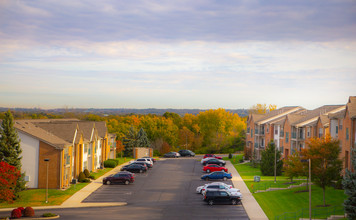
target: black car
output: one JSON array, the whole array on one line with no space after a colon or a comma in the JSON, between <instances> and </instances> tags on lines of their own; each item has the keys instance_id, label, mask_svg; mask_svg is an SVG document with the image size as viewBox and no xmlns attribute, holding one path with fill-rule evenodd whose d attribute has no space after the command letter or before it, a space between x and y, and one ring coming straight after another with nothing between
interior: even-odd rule
<instances>
[{"instance_id":1,"label":"black car","mask_svg":"<svg viewBox=\"0 0 356 220\"><path fill-rule=\"evenodd\" d=\"M125 168L133 164L136 164L144 166L146 168L146 172L147 171L149 167L148 164L148 163L140 161L135 161L127 165L123 166L123 168Z\"/></svg>"},{"instance_id":2,"label":"black car","mask_svg":"<svg viewBox=\"0 0 356 220\"><path fill-rule=\"evenodd\" d=\"M125 171L114 174L113 174L107 177L103 178L103 184L107 185L119 183L125 183L123 184L127 185L134 182L134 174L130 172Z\"/></svg>"},{"instance_id":3,"label":"black car","mask_svg":"<svg viewBox=\"0 0 356 220\"><path fill-rule=\"evenodd\" d=\"M171 152L164 154L164 157L169 158L178 158L179 156L180 155L176 152Z\"/></svg>"},{"instance_id":4,"label":"black car","mask_svg":"<svg viewBox=\"0 0 356 220\"><path fill-rule=\"evenodd\" d=\"M141 164L145 164L148 168L152 168L153 166L153 164L148 162L149 161L145 161L143 158L143 160L141 159L138 159L132 163Z\"/></svg>"},{"instance_id":5,"label":"black car","mask_svg":"<svg viewBox=\"0 0 356 220\"><path fill-rule=\"evenodd\" d=\"M187 156L192 157L196 156L195 155L195 153L189 150L181 150L177 152L183 157Z\"/></svg>"},{"instance_id":6,"label":"black car","mask_svg":"<svg viewBox=\"0 0 356 220\"><path fill-rule=\"evenodd\" d=\"M216 164L220 166L225 166L226 162L225 161L213 158L211 159L210 159L204 162L203 165L214 164Z\"/></svg>"},{"instance_id":7,"label":"black car","mask_svg":"<svg viewBox=\"0 0 356 220\"><path fill-rule=\"evenodd\" d=\"M205 195L204 197L204 201L208 203L209 205L218 204L228 204L237 205L241 200L242 199L238 196L234 196L225 190L212 190L210 191L208 190Z\"/></svg>"},{"instance_id":8,"label":"black car","mask_svg":"<svg viewBox=\"0 0 356 220\"><path fill-rule=\"evenodd\" d=\"M147 168L140 164L132 164L125 166L121 168L121 171L127 171L137 173L142 173L147 171Z\"/></svg>"}]
</instances>

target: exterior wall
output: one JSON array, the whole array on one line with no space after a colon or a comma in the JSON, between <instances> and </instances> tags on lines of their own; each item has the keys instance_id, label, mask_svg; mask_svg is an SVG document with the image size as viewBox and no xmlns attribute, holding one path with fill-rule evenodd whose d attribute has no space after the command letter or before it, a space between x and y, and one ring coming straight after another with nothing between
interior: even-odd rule
<instances>
[{"instance_id":1,"label":"exterior wall","mask_svg":"<svg viewBox=\"0 0 356 220\"><path fill-rule=\"evenodd\" d=\"M351 168L351 157L350 159L351 151L351 146L352 140L351 140L353 135L351 133L352 127L352 121L349 116L349 112L347 110L343 122L343 129L342 127L343 133L343 139L339 139L341 140L342 151L340 156L343 158L344 158L344 168Z\"/></svg>"},{"instance_id":2,"label":"exterior wall","mask_svg":"<svg viewBox=\"0 0 356 220\"><path fill-rule=\"evenodd\" d=\"M135 159L141 158L146 156L150 156L150 151L152 151L152 148L134 148L133 151L133 155Z\"/></svg>"},{"instance_id":3,"label":"exterior wall","mask_svg":"<svg viewBox=\"0 0 356 220\"><path fill-rule=\"evenodd\" d=\"M74 178L72 174L73 174L72 170L73 166L72 162L73 154L72 156L73 151L73 147L71 146L65 148L64 149L61 154L62 159L61 161L63 162L61 171L63 179L62 180L62 188L66 188L69 187L70 184L72 179Z\"/></svg>"},{"instance_id":4,"label":"exterior wall","mask_svg":"<svg viewBox=\"0 0 356 220\"><path fill-rule=\"evenodd\" d=\"M38 188L38 184L39 164L39 140L34 138L31 136L25 134L18 130L18 134L21 141L22 155L21 153L22 158L21 162L22 166L21 168L21 172L25 172L25 179L29 181L25 184L29 188Z\"/></svg>"},{"instance_id":5,"label":"exterior wall","mask_svg":"<svg viewBox=\"0 0 356 220\"><path fill-rule=\"evenodd\" d=\"M248 117L250 118L249 119L247 122L247 126L246 139L246 146L247 150L251 150L251 154L252 156L255 149L254 144L254 140L255 136L254 131L255 131L253 118Z\"/></svg>"},{"instance_id":6,"label":"exterior wall","mask_svg":"<svg viewBox=\"0 0 356 220\"><path fill-rule=\"evenodd\" d=\"M278 150L282 150L280 148L280 125L274 125L273 128L274 126L273 133L273 138L276 146Z\"/></svg>"},{"instance_id":7,"label":"exterior wall","mask_svg":"<svg viewBox=\"0 0 356 220\"><path fill-rule=\"evenodd\" d=\"M330 122L330 136L335 139L338 139L338 120L336 119L331 119Z\"/></svg>"},{"instance_id":8,"label":"exterior wall","mask_svg":"<svg viewBox=\"0 0 356 220\"><path fill-rule=\"evenodd\" d=\"M283 139L284 146L283 144L284 150L284 157L286 158L290 155L292 154L291 143L291 133L292 131L290 123L289 123L288 119L287 119L284 124L284 141Z\"/></svg>"},{"instance_id":9,"label":"exterior wall","mask_svg":"<svg viewBox=\"0 0 356 220\"><path fill-rule=\"evenodd\" d=\"M40 140L39 147L39 167L38 184L38 188L46 188L47 172L47 163L48 163L48 187L54 189L58 189L62 188L62 184L61 179L62 179L61 172L61 166L62 150L56 149L54 147L47 144L41 141ZM50 161L45 163L44 159L46 159L50 159Z\"/></svg>"}]
</instances>

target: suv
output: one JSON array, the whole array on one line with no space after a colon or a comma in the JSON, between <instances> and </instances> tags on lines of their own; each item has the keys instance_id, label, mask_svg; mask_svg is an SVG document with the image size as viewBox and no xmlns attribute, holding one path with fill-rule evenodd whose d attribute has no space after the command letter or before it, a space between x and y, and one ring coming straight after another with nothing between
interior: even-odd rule
<instances>
[{"instance_id":1,"label":"suv","mask_svg":"<svg viewBox=\"0 0 356 220\"><path fill-rule=\"evenodd\" d=\"M203 164L204 166L210 164L216 164L220 166L225 166L226 162L225 161L213 158L211 159L210 159L206 161L203 162Z\"/></svg>"},{"instance_id":2,"label":"suv","mask_svg":"<svg viewBox=\"0 0 356 220\"><path fill-rule=\"evenodd\" d=\"M153 166L153 161L152 163L151 159L145 158L140 158L135 161L136 162L146 162L149 168L152 168Z\"/></svg>"},{"instance_id":3,"label":"suv","mask_svg":"<svg viewBox=\"0 0 356 220\"><path fill-rule=\"evenodd\" d=\"M225 190L216 190L212 191L207 191L204 197L204 201L208 203L209 205L218 204L228 204L237 205L241 200L240 196L230 195L232 194Z\"/></svg>"},{"instance_id":4,"label":"suv","mask_svg":"<svg viewBox=\"0 0 356 220\"><path fill-rule=\"evenodd\" d=\"M103 184L108 185L118 183L125 183L123 184L127 185L134 182L134 176L136 176L132 173L128 172L123 171L125 172L120 172L116 174L113 174L107 177L103 178Z\"/></svg>"},{"instance_id":5,"label":"suv","mask_svg":"<svg viewBox=\"0 0 356 220\"><path fill-rule=\"evenodd\" d=\"M196 156L195 155L195 153L189 150L180 150L178 153L183 157L187 156L192 157Z\"/></svg>"}]
</instances>

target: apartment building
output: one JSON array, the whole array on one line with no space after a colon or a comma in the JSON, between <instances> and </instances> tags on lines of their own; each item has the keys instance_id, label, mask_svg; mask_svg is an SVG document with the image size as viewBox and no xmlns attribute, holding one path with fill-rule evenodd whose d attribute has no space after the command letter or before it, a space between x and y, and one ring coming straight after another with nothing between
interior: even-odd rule
<instances>
[{"instance_id":1,"label":"apartment building","mask_svg":"<svg viewBox=\"0 0 356 220\"><path fill-rule=\"evenodd\" d=\"M59 189L68 187L73 179L77 178L80 172L87 168L90 171L95 171L102 166L102 162L110 157L110 151L114 151L113 140L113 136L108 134L105 122L98 122L80 121L76 119L43 119L38 120L15 120L14 126L18 132L20 140L21 147L23 151L22 156L22 172L26 173L27 186L30 188L46 188L47 166L49 170L49 188L54 188ZM48 163L44 159L49 159Z\"/></svg>"},{"instance_id":2,"label":"apartment building","mask_svg":"<svg viewBox=\"0 0 356 220\"><path fill-rule=\"evenodd\" d=\"M265 149L269 142L273 140L278 149L282 152L282 157L286 158L295 152L308 147L308 141L312 138L323 138L327 135L330 135L334 138L340 140L340 148L342 149L341 158L344 159L344 167L347 168L351 167L350 160L350 156L351 148L356 146L355 140L356 136L355 125L356 127L356 97L352 95L346 105L328 105L322 106L313 110L307 110L301 107L284 107L261 115L249 114L247 121L246 149L253 151L259 160L261 151Z\"/></svg>"}]
</instances>

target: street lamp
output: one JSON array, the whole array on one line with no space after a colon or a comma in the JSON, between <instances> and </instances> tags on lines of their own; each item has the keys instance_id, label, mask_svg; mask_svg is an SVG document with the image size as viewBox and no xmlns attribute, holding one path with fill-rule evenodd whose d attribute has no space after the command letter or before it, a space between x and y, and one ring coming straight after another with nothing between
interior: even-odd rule
<instances>
[{"instance_id":1,"label":"street lamp","mask_svg":"<svg viewBox=\"0 0 356 220\"><path fill-rule=\"evenodd\" d=\"M46 185L46 203L48 203L48 174L49 162L50 160L51 159L47 158L43 160L47 163L47 170Z\"/></svg>"},{"instance_id":2,"label":"street lamp","mask_svg":"<svg viewBox=\"0 0 356 220\"><path fill-rule=\"evenodd\" d=\"M276 179L277 167L277 158L276 160L277 152L276 145L274 145L275 149L275 153L274 168L274 183L276 183Z\"/></svg>"}]
</instances>

